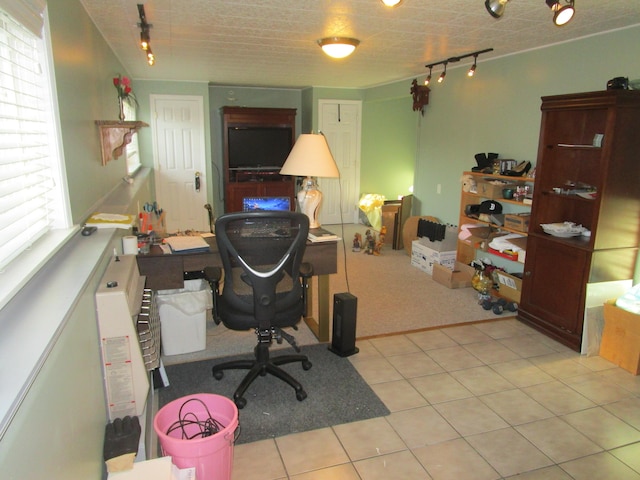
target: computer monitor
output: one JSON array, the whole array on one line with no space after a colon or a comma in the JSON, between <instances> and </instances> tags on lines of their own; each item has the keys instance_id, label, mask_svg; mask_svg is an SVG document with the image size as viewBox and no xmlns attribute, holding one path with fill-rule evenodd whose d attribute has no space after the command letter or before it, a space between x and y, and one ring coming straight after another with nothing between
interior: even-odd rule
<instances>
[{"instance_id":1,"label":"computer monitor","mask_svg":"<svg viewBox=\"0 0 640 480\"><path fill-rule=\"evenodd\" d=\"M291 203L289 197L283 196L285 197L247 197L243 198L243 212L260 211L291 211Z\"/></svg>"}]
</instances>

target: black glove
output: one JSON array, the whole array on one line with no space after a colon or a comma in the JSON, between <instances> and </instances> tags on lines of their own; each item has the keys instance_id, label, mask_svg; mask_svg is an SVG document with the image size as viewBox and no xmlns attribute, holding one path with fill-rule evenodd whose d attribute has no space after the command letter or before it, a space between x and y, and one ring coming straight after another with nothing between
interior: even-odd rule
<instances>
[{"instance_id":1,"label":"black glove","mask_svg":"<svg viewBox=\"0 0 640 480\"><path fill-rule=\"evenodd\" d=\"M104 459L107 463L108 471L111 472L127 470L133 467L133 461L138 451L139 440L141 435L141 427L137 416L127 416L122 419L118 418L107 425L105 429L104 449Z\"/></svg>"}]
</instances>

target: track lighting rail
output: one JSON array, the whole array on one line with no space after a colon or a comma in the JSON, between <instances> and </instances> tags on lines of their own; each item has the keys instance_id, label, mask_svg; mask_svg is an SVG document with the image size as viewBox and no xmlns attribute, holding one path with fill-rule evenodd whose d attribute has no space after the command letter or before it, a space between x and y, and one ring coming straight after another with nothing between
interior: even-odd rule
<instances>
[{"instance_id":1,"label":"track lighting rail","mask_svg":"<svg viewBox=\"0 0 640 480\"><path fill-rule=\"evenodd\" d=\"M477 58L481 54L493 51L493 47L485 49L458 56L450 57L444 60L443 60L425 65L425 67L431 69L438 65L443 65L445 66L449 63L453 63L458 62L464 58L473 57Z\"/></svg>"}]
</instances>

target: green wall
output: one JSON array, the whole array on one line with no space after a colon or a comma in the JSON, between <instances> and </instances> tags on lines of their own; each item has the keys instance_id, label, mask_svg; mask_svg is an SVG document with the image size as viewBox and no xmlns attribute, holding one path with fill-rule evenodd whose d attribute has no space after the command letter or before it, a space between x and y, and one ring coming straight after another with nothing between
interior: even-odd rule
<instances>
[{"instance_id":1,"label":"green wall","mask_svg":"<svg viewBox=\"0 0 640 480\"><path fill-rule=\"evenodd\" d=\"M384 100L368 101L363 104L363 111L360 188L360 194L373 193L382 194L389 200L410 194L413 186L416 152L417 121L414 115L407 115L407 111L411 112L412 106L411 96L405 95L405 98Z\"/></svg>"},{"instance_id":2,"label":"green wall","mask_svg":"<svg viewBox=\"0 0 640 480\"><path fill-rule=\"evenodd\" d=\"M479 60L476 76L470 79L466 75L466 67L449 69L445 82L433 86L418 137L418 156L416 164L414 213L436 216L445 222L458 223L460 178L461 172L475 166L474 154L481 152L498 152L501 158L536 161L539 131L541 96L600 90L606 89L606 80L618 76L640 79L640 26L489 61ZM439 184L442 192L436 192Z\"/></svg>"},{"instance_id":3,"label":"green wall","mask_svg":"<svg viewBox=\"0 0 640 480\"><path fill-rule=\"evenodd\" d=\"M96 120L118 120L117 94L112 82L114 76L127 74L96 28L78 0L58 0L49 3L49 13L57 94L62 133L62 145L65 161L73 223L83 222L100 199L107 195L126 173L126 166L122 158L103 166L100 153L100 140Z\"/></svg>"}]
</instances>

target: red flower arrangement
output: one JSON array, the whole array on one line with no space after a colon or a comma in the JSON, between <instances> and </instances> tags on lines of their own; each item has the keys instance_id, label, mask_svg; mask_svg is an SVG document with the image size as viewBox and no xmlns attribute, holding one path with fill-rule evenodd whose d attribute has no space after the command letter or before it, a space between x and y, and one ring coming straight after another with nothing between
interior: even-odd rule
<instances>
[{"instance_id":1,"label":"red flower arrangement","mask_svg":"<svg viewBox=\"0 0 640 480\"><path fill-rule=\"evenodd\" d=\"M118 93L118 99L132 99L135 103L135 96L132 90L131 84L131 80L127 77L123 77L119 75L113 78L113 83Z\"/></svg>"}]
</instances>

